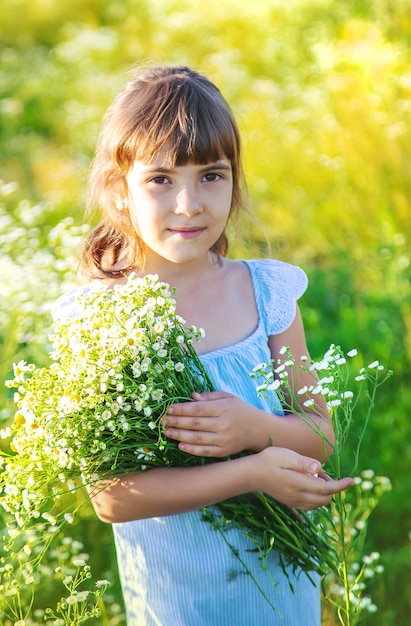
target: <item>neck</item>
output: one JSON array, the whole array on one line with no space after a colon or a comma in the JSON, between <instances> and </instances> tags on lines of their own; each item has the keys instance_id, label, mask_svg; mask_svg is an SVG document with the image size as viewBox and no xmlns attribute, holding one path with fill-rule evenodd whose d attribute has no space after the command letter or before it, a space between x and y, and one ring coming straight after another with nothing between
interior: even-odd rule
<instances>
[{"instance_id":1,"label":"neck","mask_svg":"<svg viewBox=\"0 0 411 626\"><path fill-rule=\"evenodd\" d=\"M162 259L154 261L148 258L145 265L141 273L146 274L158 274L159 278L172 286L177 288L179 292L192 289L200 284L213 274L223 263L212 253L208 253L207 257L186 263L171 263Z\"/></svg>"}]
</instances>

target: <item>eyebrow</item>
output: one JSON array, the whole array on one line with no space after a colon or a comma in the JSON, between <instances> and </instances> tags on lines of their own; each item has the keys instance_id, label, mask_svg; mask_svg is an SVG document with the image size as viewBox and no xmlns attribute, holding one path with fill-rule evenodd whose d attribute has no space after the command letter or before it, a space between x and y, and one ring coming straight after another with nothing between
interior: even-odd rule
<instances>
[{"instance_id":1,"label":"eyebrow","mask_svg":"<svg viewBox=\"0 0 411 626\"><path fill-rule=\"evenodd\" d=\"M217 169L222 170L231 171L231 165L224 163L218 160L217 162L205 165L200 167L200 172L205 172L212 171ZM167 174L171 173L180 166L173 168L168 168L161 166L149 165L145 171L149 173L155 172Z\"/></svg>"}]
</instances>

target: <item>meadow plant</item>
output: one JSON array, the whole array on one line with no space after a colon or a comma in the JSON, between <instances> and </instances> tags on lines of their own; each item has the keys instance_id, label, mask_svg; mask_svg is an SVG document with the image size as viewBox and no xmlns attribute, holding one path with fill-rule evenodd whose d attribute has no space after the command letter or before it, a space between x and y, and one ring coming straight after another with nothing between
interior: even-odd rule
<instances>
[{"instance_id":1,"label":"meadow plant","mask_svg":"<svg viewBox=\"0 0 411 626\"><path fill-rule=\"evenodd\" d=\"M83 543L63 533L55 533L53 544L48 546L47 560L43 559L45 523L34 528L28 529L23 533L19 533L20 549L12 554L3 540L2 548L7 557L2 557L0 594L2 598L0 613L2 626L39 626L50 619L55 626L77 626L92 618L102 618L102 598L110 584L108 580L96 580L89 590L92 578L91 568L88 564L89 556L84 550ZM40 608L50 602L50 586L62 594L55 608ZM16 534L16 527L10 521L9 534Z\"/></svg>"},{"instance_id":2,"label":"meadow plant","mask_svg":"<svg viewBox=\"0 0 411 626\"><path fill-rule=\"evenodd\" d=\"M0 364L0 378L3 382L11 374L11 364L13 360L25 359L34 360L41 363L47 359L47 353L51 303L62 294L75 286L78 251L81 242L88 227L76 225L72 217L66 217L53 226L51 220L56 218L56 209L49 203L42 202L34 203L26 199L16 202L15 197L19 187L13 182L5 183L0 180L0 263L2 270L0 309L0 341L2 349L2 358ZM8 418L12 415L11 404L2 397L0 407L0 418Z\"/></svg>"},{"instance_id":3,"label":"meadow plant","mask_svg":"<svg viewBox=\"0 0 411 626\"><path fill-rule=\"evenodd\" d=\"M300 415L301 419L322 437L327 458L325 468L332 478L339 479L346 475L355 476L358 470L361 445L374 408L378 389L393 374L376 360L355 372L351 362L358 355L355 348L345 354L340 347L332 344L320 360L310 363L308 356L302 356L299 366L287 346L281 350L283 357L274 363L257 365L251 375L260 382L257 388L259 395L266 396L268 389L275 389L284 408ZM384 570L379 563L379 554L374 552L369 555L363 554L369 518L384 492L390 489L390 480L386 477L375 477L373 470L367 469L355 478L355 487L334 496L330 507L317 509L311 513L318 526L318 533L328 538L338 554L338 565L327 572L322 581L324 597L335 611L338 620L342 626L353 626L361 620L364 612L374 613L377 609L370 597L363 595L368 582ZM335 434L335 442L327 441L309 412L315 407L314 396L322 396L327 404ZM290 377L298 382L300 371L312 374L312 384L298 389L297 393L293 393L294 385L290 385ZM350 468L343 467L343 461L349 449ZM327 452L331 446L332 454Z\"/></svg>"}]
</instances>

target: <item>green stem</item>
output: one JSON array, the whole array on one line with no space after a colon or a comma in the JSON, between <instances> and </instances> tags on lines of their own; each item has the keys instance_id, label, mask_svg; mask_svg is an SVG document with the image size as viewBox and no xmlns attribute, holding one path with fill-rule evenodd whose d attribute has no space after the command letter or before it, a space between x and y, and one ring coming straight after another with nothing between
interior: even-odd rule
<instances>
[{"instance_id":1,"label":"green stem","mask_svg":"<svg viewBox=\"0 0 411 626\"><path fill-rule=\"evenodd\" d=\"M340 568L345 594L344 600L345 604L345 614L346 620L345 622L340 613L338 613L340 621L344 626L351 626L352 623L351 618L351 611L350 588L348 572L348 559L346 547L346 541L344 529L345 529L345 511L342 492L335 495L339 519L339 528L341 552L341 564ZM337 478L339 478L341 474L340 461L340 455L337 459L338 471Z\"/></svg>"},{"instance_id":2,"label":"green stem","mask_svg":"<svg viewBox=\"0 0 411 626\"><path fill-rule=\"evenodd\" d=\"M273 610L279 615L279 617L283 618L282 614L280 614L277 608L273 604L256 579L244 561L241 557L238 551L228 540L225 534L221 529L219 524L214 519L212 515L205 509L203 511L204 520L205 519L217 530L224 541L229 548L232 553L238 560L243 567L246 573L249 575L264 598L268 603ZM276 583L272 580L274 587Z\"/></svg>"}]
</instances>

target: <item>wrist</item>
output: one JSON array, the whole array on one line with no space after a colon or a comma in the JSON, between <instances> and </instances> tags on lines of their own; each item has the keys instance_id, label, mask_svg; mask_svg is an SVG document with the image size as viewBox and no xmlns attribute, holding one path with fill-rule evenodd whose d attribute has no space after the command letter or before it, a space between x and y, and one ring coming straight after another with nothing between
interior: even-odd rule
<instances>
[{"instance_id":1,"label":"wrist","mask_svg":"<svg viewBox=\"0 0 411 626\"><path fill-rule=\"evenodd\" d=\"M242 475L242 493L254 493L262 490L261 469L260 464L262 452L255 452L239 459L242 463L241 471Z\"/></svg>"},{"instance_id":2,"label":"wrist","mask_svg":"<svg viewBox=\"0 0 411 626\"><path fill-rule=\"evenodd\" d=\"M250 434L248 449L255 453L260 452L266 448L275 445L275 416L259 408L251 421L252 427Z\"/></svg>"}]
</instances>

